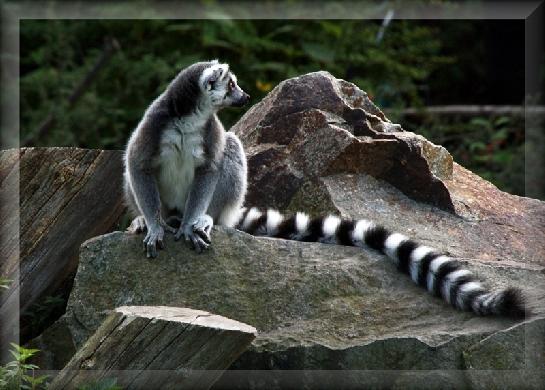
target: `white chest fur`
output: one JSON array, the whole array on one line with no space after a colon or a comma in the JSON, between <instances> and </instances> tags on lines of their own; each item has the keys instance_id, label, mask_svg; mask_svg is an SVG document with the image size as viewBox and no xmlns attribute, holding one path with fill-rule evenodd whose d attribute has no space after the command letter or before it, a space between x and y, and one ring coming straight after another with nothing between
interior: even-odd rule
<instances>
[{"instance_id":1,"label":"white chest fur","mask_svg":"<svg viewBox=\"0 0 545 390\"><path fill-rule=\"evenodd\" d=\"M195 169L204 163L205 159L203 147L203 136L205 120L194 120L195 118L175 119L167 128L162 135L160 142L160 151L156 163L158 167L158 184L161 202L169 208L176 208L183 212L189 191L194 178Z\"/></svg>"}]
</instances>

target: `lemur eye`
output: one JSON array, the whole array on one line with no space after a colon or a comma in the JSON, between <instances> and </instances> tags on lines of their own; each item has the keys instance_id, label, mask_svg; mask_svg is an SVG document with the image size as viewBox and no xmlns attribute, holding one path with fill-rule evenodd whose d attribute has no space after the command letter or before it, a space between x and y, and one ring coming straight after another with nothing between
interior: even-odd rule
<instances>
[{"instance_id":1,"label":"lemur eye","mask_svg":"<svg viewBox=\"0 0 545 390\"><path fill-rule=\"evenodd\" d=\"M231 80L230 79L228 86L231 91L234 87L234 82Z\"/></svg>"}]
</instances>

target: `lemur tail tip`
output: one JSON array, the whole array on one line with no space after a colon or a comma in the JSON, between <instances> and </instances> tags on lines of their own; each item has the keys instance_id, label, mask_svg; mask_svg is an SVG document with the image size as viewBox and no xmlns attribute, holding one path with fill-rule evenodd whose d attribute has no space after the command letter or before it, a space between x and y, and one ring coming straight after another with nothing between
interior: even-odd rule
<instances>
[{"instance_id":1,"label":"lemur tail tip","mask_svg":"<svg viewBox=\"0 0 545 390\"><path fill-rule=\"evenodd\" d=\"M526 301L524 296L519 288L508 288L502 292L502 297L498 304L498 310L501 315L506 317L519 319L531 316L531 312L526 305Z\"/></svg>"}]
</instances>

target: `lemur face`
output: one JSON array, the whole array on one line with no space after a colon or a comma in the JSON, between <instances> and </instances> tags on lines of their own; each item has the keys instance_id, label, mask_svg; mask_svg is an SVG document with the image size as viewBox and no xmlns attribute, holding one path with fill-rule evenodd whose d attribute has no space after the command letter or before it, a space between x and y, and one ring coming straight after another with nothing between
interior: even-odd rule
<instances>
[{"instance_id":1,"label":"lemur face","mask_svg":"<svg viewBox=\"0 0 545 390\"><path fill-rule=\"evenodd\" d=\"M211 66L204 70L200 78L200 83L204 96L208 98L213 107L220 109L226 107L243 107L249 100L250 96L238 86L236 77L229 69L228 64L220 64L215 61L213 61Z\"/></svg>"}]
</instances>

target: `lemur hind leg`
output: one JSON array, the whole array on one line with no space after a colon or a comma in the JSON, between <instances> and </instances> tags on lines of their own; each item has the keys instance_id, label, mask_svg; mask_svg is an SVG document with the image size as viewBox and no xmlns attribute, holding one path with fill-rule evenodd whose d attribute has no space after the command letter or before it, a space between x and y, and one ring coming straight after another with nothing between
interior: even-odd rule
<instances>
[{"instance_id":1,"label":"lemur hind leg","mask_svg":"<svg viewBox=\"0 0 545 390\"><path fill-rule=\"evenodd\" d=\"M226 132L226 141L220 176L214 192L212 200L209 206L207 214L211 216L217 225L233 227L237 222L243 204L247 186L247 166L245 154L239 139L232 133Z\"/></svg>"},{"instance_id":2,"label":"lemur hind leg","mask_svg":"<svg viewBox=\"0 0 545 390\"><path fill-rule=\"evenodd\" d=\"M145 232L147 228L144 216L141 213L137 205L133 194L130 190L129 185L126 180L124 189L125 193L125 199L131 215L137 215L126 230L129 233L133 234L137 234ZM165 222L166 226L165 227L167 232L174 233L177 231L175 230L181 223L181 217L177 215L169 215ZM162 215L168 215L168 213L164 210L162 210Z\"/></svg>"},{"instance_id":3,"label":"lemur hind leg","mask_svg":"<svg viewBox=\"0 0 545 390\"><path fill-rule=\"evenodd\" d=\"M205 214L199 216L191 227L193 234L184 233L186 240L190 241L194 249L199 253L208 248L211 243L210 234L214 223L225 226L234 226L243 203L246 189L246 178L247 172L245 155L239 140L233 133L226 133L226 142L222 159L221 164L218 169L219 175L211 200ZM177 235L181 237L180 230Z\"/></svg>"}]
</instances>

